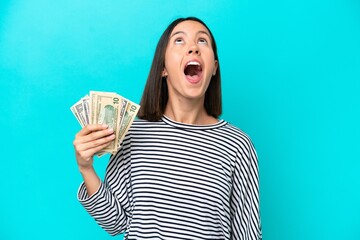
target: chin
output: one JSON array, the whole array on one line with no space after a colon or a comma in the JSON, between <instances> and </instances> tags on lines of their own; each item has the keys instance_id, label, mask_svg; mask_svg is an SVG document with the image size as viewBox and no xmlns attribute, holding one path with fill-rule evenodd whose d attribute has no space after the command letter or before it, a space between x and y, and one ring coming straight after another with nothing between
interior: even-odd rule
<instances>
[{"instance_id":1,"label":"chin","mask_svg":"<svg viewBox=\"0 0 360 240\"><path fill-rule=\"evenodd\" d=\"M187 92L185 95L186 98L193 100L200 99L204 98L205 92L199 91L190 91L192 92Z\"/></svg>"}]
</instances>

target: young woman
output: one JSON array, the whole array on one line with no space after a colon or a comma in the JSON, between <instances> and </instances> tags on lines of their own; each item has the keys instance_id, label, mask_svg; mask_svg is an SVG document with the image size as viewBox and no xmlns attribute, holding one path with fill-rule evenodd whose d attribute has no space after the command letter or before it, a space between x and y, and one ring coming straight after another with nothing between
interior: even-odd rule
<instances>
[{"instance_id":1,"label":"young woman","mask_svg":"<svg viewBox=\"0 0 360 240\"><path fill-rule=\"evenodd\" d=\"M259 209L259 189L257 156L251 141L247 135L226 121L218 119L222 110L221 104L220 69L214 37L208 27L199 19L191 17L178 19L171 23L160 38L140 105L139 119L135 120L125 138L119 151L111 157L104 181L100 180L93 167L93 155L108 145L114 138L113 131L102 125L88 125L77 134L74 141L77 162L84 181L79 188L78 199L84 207L106 231L113 235L125 232L125 239L262 239Z\"/></svg>"}]
</instances>

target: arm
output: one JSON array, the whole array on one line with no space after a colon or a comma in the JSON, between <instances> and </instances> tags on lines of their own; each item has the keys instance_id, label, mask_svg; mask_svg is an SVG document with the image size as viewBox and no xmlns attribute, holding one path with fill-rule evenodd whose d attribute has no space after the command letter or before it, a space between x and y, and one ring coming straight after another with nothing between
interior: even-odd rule
<instances>
[{"instance_id":1,"label":"arm","mask_svg":"<svg viewBox=\"0 0 360 240\"><path fill-rule=\"evenodd\" d=\"M100 182L99 188L94 194L89 197L84 183L80 185L78 192L78 199L87 212L91 215L100 226L111 235L114 236L119 234L126 230L126 228L128 225L128 218L126 212L123 208L118 198L114 193L109 187L106 182Z\"/></svg>"},{"instance_id":2,"label":"arm","mask_svg":"<svg viewBox=\"0 0 360 240\"><path fill-rule=\"evenodd\" d=\"M106 125L87 125L75 136L75 140L73 142L77 163L81 174L83 178L89 195L92 195L98 189L100 184L100 180L95 171L93 167L93 155L97 152L103 149L110 144L115 137L113 130L108 128Z\"/></svg>"},{"instance_id":3,"label":"arm","mask_svg":"<svg viewBox=\"0 0 360 240\"><path fill-rule=\"evenodd\" d=\"M107 146L114 138L113 130L104 125L89 125L85 127L77 134L73 143L75 148L76 159L79 169L84 181L81 185L78 192L78 198L80 202L88 212L97 222L101 226L111 235L116 235L122 232L127 224L127 217L117 198L110 189L109 185L102 182L96 173L93 167L93 155ZM116 173L115 157L113 157L109 165L110 172Z\"/></svg>"},{"instance_id":4,"label":"arm","mask_svg":"<svg viewBox=\"0 0 360 240\"><path fill-rule=\"evenodd\" d=\"M251 240L258 240L262 239L262 235L259 202L259 188L258 161L256 152L250 141L247 153L238 153L238 160L235 166L233 178L233 190L230 202L231 206L232 220L232 239Z\"/></svg>"}]
</instances>

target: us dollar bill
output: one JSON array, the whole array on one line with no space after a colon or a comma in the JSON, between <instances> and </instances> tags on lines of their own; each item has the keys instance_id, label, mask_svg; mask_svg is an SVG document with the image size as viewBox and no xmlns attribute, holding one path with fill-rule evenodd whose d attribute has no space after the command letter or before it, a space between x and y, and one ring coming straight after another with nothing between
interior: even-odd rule
<instances>
[{"instance_id":1,"label":"us dollar bill","mask_svg":"<svg viewBox=\"0 0 360 240\"><path fill-rule=\"evenodd\" d=\"M125 112L119 130L118 148L119 148L121 143L124 138L126 134L126 133L134 120L140 108L140 105L128 100L127 103Z\"/></svg>"},{"instance_id":2,"label":"us dollar bill","mask_svg":"<svg viewBox=\"0 0 360 240\"><path fill-rule=\"evenodd\" d=\"M111 152L117 150L117 145L119 137L117 133L119 128L120 118L120 114L122 106L121 103L121 99L122 97L114 93L100 92L95 92L93 91L89 94L94 97L92 105L95 108L91 110L93 115L94 115L93 120L93 124L106 124L110 128L114 130L116 138L106 147L102 151Z\"/></svg>"},{"instance_id":3,"label":"us dollar bill","mask_svg":"<svg viewBox=\"0 0 360 240\"><path fill-rule=\"evenodd\" d=\"M91 91L90 91L89 102L89 108L88 106L89 112L89 124L97 124L98 114L99 114L98 109L96 105L98 96L105 95L117 95L116 93L112 92Z\"/></svg>"},{"instance_id":4,"label":"us dollar bill","mask_svg":"<svg viewBox=\"0 0 360 240\"><path fill-rule=\"evenodd\" d=\"M90 116L89 113L89 107L90 97L87 95L81 99L82 101L82 103L84 111L85 119L84 119L86 124L84 125L88 125L90 123L89 116Z\"/></svg>"},{"instance_id":5,"label":"us dollar bill","mask_svg":"<svg viewBox=\"0 0 360 240\"><path fill-rule=\"evenodd\" d=\"M73 113L81 126L83 127L88 124L86 122L86 118L82 100L80 100L76 103L70 108Z\"/></svg>"},{"instance_id":6,"label":"us dollar bill","mask_svg":"<svg viewBox=\"0 0 360 240\"><path fill-rule=\"evenodd\" d=\"M140 107L139 105L125 98L114 92L110 92L90 91L89 95L83 97L70 108L80 125L83 127L89 124L106 124L108 127L113 129L115 134L115 139L105 148L96 154L97 156L101 156L107 153L115 154L120 146L128 130L135 118Z\"/></svg>"}]
</instances>

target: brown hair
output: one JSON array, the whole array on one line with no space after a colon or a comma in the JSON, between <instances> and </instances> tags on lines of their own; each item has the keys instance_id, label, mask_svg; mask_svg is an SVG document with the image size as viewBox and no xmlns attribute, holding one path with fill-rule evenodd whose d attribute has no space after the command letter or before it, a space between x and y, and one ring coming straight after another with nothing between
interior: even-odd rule
<instances>
[{"instance_id":1,"label":"brown hair","mask_svg":"<svg viewBox=\"0 0 360 240\"><path fill-rule=\"evenodd\" d=\"M207 113L208 114L216 118L220 116L222 112L221 85L220 67L215 40L210 30L203 21L194 17L188 17L186 18L178 18L171 23L163 33L157 45L151 67L144 90L142 98L140 103L141 107L138 113L138 117L150 121L159 121L164 113L168 98L168 91L166 79L162 74L165 64L165 53L169 40L170 35L176 25L184 21L189 21L189 20L198 22L205 26L209 32L212 40L212 47L215 59L218 61L218 67L215 75L212 76L210 83L205 93L204 107Z\"/></svg>"}]
</instances>

